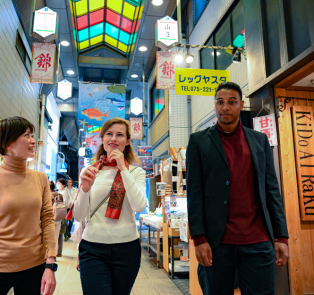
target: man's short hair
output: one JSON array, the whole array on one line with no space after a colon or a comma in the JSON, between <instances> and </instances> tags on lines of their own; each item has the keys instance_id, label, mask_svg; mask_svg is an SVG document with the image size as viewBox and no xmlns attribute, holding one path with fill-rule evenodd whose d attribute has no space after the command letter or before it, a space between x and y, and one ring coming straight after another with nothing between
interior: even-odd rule
<instances>
[{"instance_id":1,"label":"man's short hair","mask_svg":"<svg viewBox=\"0 0 314 295\"><path fill-rule=\"evenodd\" d=\"M215 95L215 99L217 94L220 90L226 89L224 90L234 90L238 92L240 96L241 101L242 99L242 91L239 85L233 82L222 82L224 83L220 83L216 89Z\"/></svg>"},{"instance_id":2,"label":"man's short hair","mask_svg":"<svg viewBox=\"0 0 314 295\"><path fill-rule=\"evenodd\" d=\"M73 179L69 178L67 179L67 183L69 180L72 181L73 184Z\"/></svg>"}]
</instances>

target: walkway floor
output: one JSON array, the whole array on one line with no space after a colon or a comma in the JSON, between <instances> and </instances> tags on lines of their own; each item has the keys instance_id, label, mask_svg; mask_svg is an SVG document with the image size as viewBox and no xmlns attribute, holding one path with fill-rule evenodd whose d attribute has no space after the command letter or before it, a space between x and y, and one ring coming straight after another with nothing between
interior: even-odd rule
<instances>
[{"instance_id":1,"label":"walkway floor","mask_svg":"<svg viewBox=\"0 0 314 295\"><path fill-rule=\"evenodd\" d=\"M160 294L165 295L182 295L182 293L172 281L168 277L164 270L158 268L152 264L148 258L143 255L142 256L141 268L134 286L132 292L133 295L139 295L143 294L148 295L156 295ZM63 251L63 257L57 259L57 263L60 267L56 273L57 285L54 295L83 295L81 285L79 273L76 269L78 249L77 248L77 244L70 241L64 242Z\"/></svg>"}]
</instances>

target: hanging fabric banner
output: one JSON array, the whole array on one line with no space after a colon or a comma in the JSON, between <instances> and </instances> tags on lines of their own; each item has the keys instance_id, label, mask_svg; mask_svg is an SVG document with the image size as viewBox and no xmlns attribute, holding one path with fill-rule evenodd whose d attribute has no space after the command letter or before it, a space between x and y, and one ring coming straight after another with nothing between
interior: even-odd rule
<instances>
[{"instance_id":1,"label":"hanging fabric banner","mask_svg":"<svg viewBox=\"0 0 314 295\"><path fill-rule=\"evenodd\" d=\"M130 117L131 133L131 139L137 139L142 140L143 138L143 119L139 117L132 117L131 119Z\"/></svg>"},{"instance_id":2,"label":"hanging fabric banner","mask_svg":"<svg viewBox=\"0 0 314 295\"><path fill-rule=\"evenodd\" d=\"M253 118L253 122L254 130L261 132L267 135L270 145L271 146L277 146L278 144L276 126L275 114L270 114L270 115L259 117Z\"/></svg>"},{"instance_id":3,"label":"hanging fabric banner","mask_svg":"<svg viewBox=\"0 0 314 295\"><path fill-rule=\"evenodd\" d=\"M176 52L160 51L156 53L157 62L156 71L156 88L159 89L175 89L175 68L177 68L178 67L175 61Z\"/></svg>"},{"instance_id":4,"label":"hanging fabric banner","mask_svg":"<svg viewBox=\"0 0 314 295\"><path fill-rule=\"evenodd\" d=\"M54 84L55 63L56 49L56 45L47 43L38 43L34 42L32 46L32 58L31 69L30 82L35 83Z\"/></svg>"}]
</instances>

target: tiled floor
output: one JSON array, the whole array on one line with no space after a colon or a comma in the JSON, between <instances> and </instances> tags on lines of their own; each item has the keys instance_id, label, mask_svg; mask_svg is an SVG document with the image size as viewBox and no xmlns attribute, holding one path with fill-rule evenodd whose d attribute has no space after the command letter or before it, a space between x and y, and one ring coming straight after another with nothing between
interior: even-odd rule
<instances>
[{"instance_id":1,"label":"tiled floor","mask_svg":"<svg viewBox=\"0 0 314 295\"><path fill-rule=\"evenodd\" d=\"M149 261L151 260L143 255L142 256L141 268L132 291L132 295L139 295L143 294L148 295L160 295L158 294L167 295L182 295L182 293L170 279L164 270L158 268ZM76 269L78 249L77 248L77 244L70 241L64 242L63 251L63 257L57 259L57 263L60 267L56 273L57 285L54 295L83 295L81 285L79 273ZM9 294L13 294L11 291Z\"/></svg>"}]
</instances>

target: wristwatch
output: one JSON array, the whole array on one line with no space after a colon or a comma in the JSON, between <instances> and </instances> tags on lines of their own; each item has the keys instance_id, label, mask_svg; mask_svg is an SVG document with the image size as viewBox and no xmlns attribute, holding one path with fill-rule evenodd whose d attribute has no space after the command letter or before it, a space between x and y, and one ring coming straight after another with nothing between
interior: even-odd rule
<instances>
[{"instance_id":1,"label":"wristwatch","mask_svg":"<svg viewBox=\"0 0 314 295\"><path fill-rule=\"evenodd\" d=\"M58 266L56 263L51 263L53 264L47 264L46 263L45 268L48 268L55 272L56 270L57 272Z\"/></svg>"}]
</instances>

